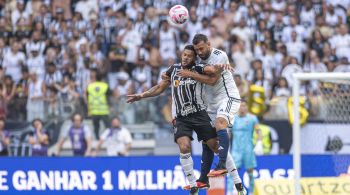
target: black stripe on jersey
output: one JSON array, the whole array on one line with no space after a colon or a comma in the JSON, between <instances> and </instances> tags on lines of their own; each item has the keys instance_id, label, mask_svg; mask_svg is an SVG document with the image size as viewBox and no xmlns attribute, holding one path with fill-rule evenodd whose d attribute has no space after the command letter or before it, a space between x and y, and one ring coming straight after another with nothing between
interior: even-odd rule
<instances>
[{"instance_id":1,"label":"black stripe on jersey","mask_svg":"<svg viewBox=\"0 0 350 195\"><path fill-rule=\"evenodd\" d=\"M225 80L224 76L222 75L221 74L223 81L223 82L227 96L228 97L231 99L236 100L238 102L242 101L241 100L233 97L229 97L231 96L229 95Z\"/></svg>"},{"instance_id":2,"label":"black stripe on jersey","mask_svg":"<svg viewBox=\"0 0 350 195\"><path fill-rule=\"evenodd\" d=\"M197 84L193 85L195 86L190 86L189 88L191 96L192 96L191 99L192 104L195 105L196 110L198 111L200 110L197 104L196 95L196 89L195 91L196 87ZM193 97L192 95L193 93Z\"/></svg>"},{"instance_id":3,"label":"black stripe on jersey","mask_svg":"<svg viewBox=\"0 0 350 195\"><path fill-rule=\"evenodd\" d=\"M203 95L203 84L201 84L201 99L203 104L204 104Z\"/></svg>"},{"instance_id":4,"label":"black stripe on jersey","mask_svg":"<svg viewBox=\"0 0 350 195\"><path fill-rule=\"evenodd\" d=\"M183 94L184 100L184 102L190 102L191 101L191 97L189 96L191 96L189 92L188 88L186 84L182 85L182 87L183 93L187 93L184 95Z\"/></svg>"},{"instance_id":5,"label":"black stripe on jersey","mask_svg":"<svg viewBox=\"0 0 350 195\"><path fill-rule=\"evenodd\" d=\"M172 98L174 102L176 110L176 114L177 113L180 111L179 108L178 102L179 104L180 100L177 93L174 91L176 90L174 86L172 88L172 92L173 96ZM171 81L175 81L175 77L176 71L174 71L172 77ZM174 85L174 83L171 83L171 85Z\"/></svg>"},{"instance_id":6,"label":"black stripe on jersey","mask_svg":"<svg viewBox=\"0 0 350 195\"><path fill-rule=\"evenodd\" d=\"M232 104L232 100L231 97L227 103L226 110L224 111L229 112L230 111Z\"/></svg>"},{"instance_id":7,"label":"black stripe on jersey","mask_svg":"<svg viewBox=\"0 0 350 195\"><path fill-rule=\"evenodd\" d=\"M223 80L224 88L225 86L225 91L228 97L231 98L233 97L230 97L230 96L228 92L227 85L226 87L225 79L223 75L221 75Z\"/></svg>"}]
</instances>

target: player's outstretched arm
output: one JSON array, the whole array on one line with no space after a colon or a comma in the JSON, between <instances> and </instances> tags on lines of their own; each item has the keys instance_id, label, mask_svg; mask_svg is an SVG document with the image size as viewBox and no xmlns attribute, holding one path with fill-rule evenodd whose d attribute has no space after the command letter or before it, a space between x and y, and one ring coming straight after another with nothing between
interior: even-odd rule
<instances>
[{"instance_id":1,"label":"player's outstretched arm","mask_svg":"<svg viewBox=\"0 0 350 195\"><path fill-rule=\"evenodd\" d=\"M187 70L181 70L176 74L179 76L186 78L191 78L197 81L208 85L212 85L212 86L216 84L220 77L222 70L221 68L213 65L209 65L211 66L205 66L203 70L204 75L193 71Z\"/></svg>"},{"instance_id":2,"label":"player's outstretched arm","mask_svg":"<svg viewBox=\"0 0 350 195\"><path fill-rule=\"evenodd\" d=\"M142 93L138 94L127 95L128 99L127 98L127 103L132 103L140 100L145 98L158 96L159 95L167 89L170 85L170 81L166 80L162 80L159 84L154 86L148 90Z\"/></svg>"}]
</instances>

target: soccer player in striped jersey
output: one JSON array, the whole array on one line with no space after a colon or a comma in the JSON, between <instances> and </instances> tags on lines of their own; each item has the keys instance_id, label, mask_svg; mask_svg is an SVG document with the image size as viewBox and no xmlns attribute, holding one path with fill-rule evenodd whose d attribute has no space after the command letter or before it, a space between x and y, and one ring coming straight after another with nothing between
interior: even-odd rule
<instances>
[{"instance_id":1,"label":"soccer player in striped jersey","mask_svg":"<svg viewBox=\"0 0 350 195\"><path fill-rule=\"evenodd\" d=\"M181 57L181 64L175 64L168 69L165 74L171 79L167 80L163 80L157 85L145 92L138 94L128 95L127 103L138 101L144 98L158 96L170 86L172 91L172 101L173 99L172 107L174 122L174 141L178 144L180 151L180 161L190 185L190 194L198 194L198 187L208 187L206 182L199 186L193 172L193 161L191 155L191 140L193 140L192 135L193 131L195 131L199 141L202 140L207 143L208 147L213 151L218 152L217 136L215 130L211 124L210 118L206 111L204 84L190 78L185 78L178 75L177 73L182 70L194 71L201 68L196 66L195 62L196 56L194 48L192 45L187 45L184 50Z\"/></svg>"},{"instance_id":2,"label":"soccer player in striped jersey","mask_svg":"<svg viewBox=\"0 0 350 195\"><path fill-rule=\"evenodd\" d=\"M200 34L196 34L192 41L194 47L198 56L197 64L198 63L202 64L203 69L196 72L186 70L182 70L177 74L183 77L191 78L202 83L207 84L205 88L208 95L207 98L208 106L207 111L212 121L215 121L215 127L217 132L219 143L219 162L214 170L209 173L208 166L210 166L213 160L213 151L203 142L202 167L201 178L204 178L203 174L207 171L209 177L214 177L228 173L233 177L234 182L239 194L246 194L245 190L242 184L242 182L232 158L228 153L229 145L228 127L232 126L234 119L234 115L238 112L240 104L240 97L238 89L234 81L232 73L228 70L224 70L219 74L211 74L205 71L208 68L222 64L229 64L228 56L225 52L210 46L210 43L206 35Z\"/></svg>"}]
</instances>

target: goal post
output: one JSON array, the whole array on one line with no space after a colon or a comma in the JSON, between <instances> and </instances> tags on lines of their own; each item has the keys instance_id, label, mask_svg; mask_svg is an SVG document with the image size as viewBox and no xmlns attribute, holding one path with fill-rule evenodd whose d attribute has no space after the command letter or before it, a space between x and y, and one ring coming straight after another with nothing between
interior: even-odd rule
<instances>
[{"instance_id":1,"label":"goal post","mask_svg":"<svg viewBox=\"0 0 350 195\"><path fill-rule=\"evenodd\" d=\"M350 73L296 73L292 75L294 79L292 91L293 97L293 115L294 119L293 124L293 161L295 193L297 195L301 195L301 187L300 183L301 175L301 134L300 115L299 110L300 106L300 102L299 100L300 96L301 84L304 81L311 81L313 80L323 82L332 82L337 83L346 81L350 82Z\"/></svg>"}]
</instances>

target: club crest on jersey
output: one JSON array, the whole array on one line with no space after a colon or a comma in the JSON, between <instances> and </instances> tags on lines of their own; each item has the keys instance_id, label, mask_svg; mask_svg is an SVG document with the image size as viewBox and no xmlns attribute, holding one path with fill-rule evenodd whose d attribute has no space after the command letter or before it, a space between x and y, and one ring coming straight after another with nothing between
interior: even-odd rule
<instances>
[{"instance_id":1,"label":"club crest on jersey","mask_svg":"<svg viewBox=\"0 0 350 195\"><path fill-rule=\"evenodd\" d=\"M173 87L178 87L180 82L179 80L174 80L173 85L175 86Z\"/></svg>"}]
</instances>

